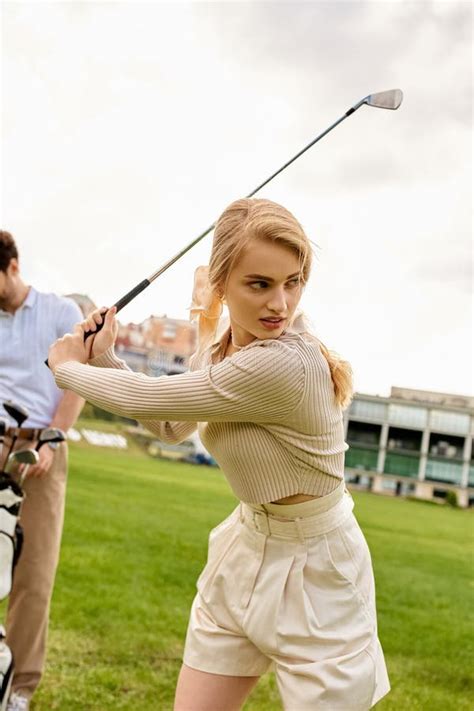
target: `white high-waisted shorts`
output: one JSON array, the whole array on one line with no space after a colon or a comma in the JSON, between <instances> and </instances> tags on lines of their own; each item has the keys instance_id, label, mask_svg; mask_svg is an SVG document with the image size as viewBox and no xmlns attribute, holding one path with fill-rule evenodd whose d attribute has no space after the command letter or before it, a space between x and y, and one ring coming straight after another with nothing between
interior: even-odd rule
<instances>
[{"instance_id":1,"label":"white high-waisted shorts","mask_svg":"<svg viewBox=\"0 0 474 711\"><path fill-rule=\"evenodd\" d=\"M217 674L236 676L260 676L273 666L284 708L288 711L320 710L337 711L364 711L370 708L391 689L382 650L377 634L375 591L371 557L365 538L352 511L354 501L342 482L330 495L293 505L264 504L258 505L241 503L224 521L211 531L209 538L208 561L197 582L198 591L192 606L183 660L191 668Z\"/></svg>"}]
</instances>

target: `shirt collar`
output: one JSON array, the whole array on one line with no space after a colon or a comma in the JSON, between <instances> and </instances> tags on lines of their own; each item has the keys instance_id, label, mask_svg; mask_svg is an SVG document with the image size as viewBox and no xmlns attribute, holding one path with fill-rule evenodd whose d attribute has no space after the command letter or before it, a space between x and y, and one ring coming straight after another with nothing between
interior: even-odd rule
<instances>
[{"instance_id":1,"label":"shirt collar","mask_svg":"<svg viewBox=\"0 0 474 711\"><path fill-rule=\"evenodd\" d=\"M33 308L36 302L38 293L33 287L29 287L28 293L25 299L18 309L13 314L7 311L0 309L0 316L5 318L12 317L19 311L24 308Z\"/></svg>"},{"instance_id":2,"label":"shirt collar","mask_svg":"<svg viewBox=\"0 0 474 711\"><path fill-rule=\"evenodd\" d=\"M29 287L29 290L26 298L20 308L33 308L36 302L37 298L37 292L33 287Z\"/></svg>"}]
</instances>

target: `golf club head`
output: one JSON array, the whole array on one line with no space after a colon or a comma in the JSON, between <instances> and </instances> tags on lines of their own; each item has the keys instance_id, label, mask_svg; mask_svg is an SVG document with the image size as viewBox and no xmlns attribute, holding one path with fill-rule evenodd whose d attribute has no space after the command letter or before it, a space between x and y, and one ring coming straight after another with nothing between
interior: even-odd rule
<instances>
[{"instance_id":1,"label":"golf club head","mask_svg":"<svg viewBox=\"0 0 474 711\"><path fill-rule=\"evenodd\" d=\"M66 437L65 433L61 429L57 428L45 428L40 434L38 442L36 447L36 451L40 449L42 445L46 444L48 442L60 442L65 441Z\"/></svg>"},{"instance_id":2,"label":"golf club head","mask_svg":"<svg viewBox=\"0 0 474 711\"><path fill-rule=\"evenodd\" d=\"M2 403L5 410L17 423L18 427L21 427L22 423L28 418L29 414L28 410L22 406L15 403L11 401L6 401Z\"/></svg>"},{"instance_id":3,"label":"golf club head","mask_svg":"<svg viewBox=\"0 0 474 711\"><path fill-rule=\"evenodd\" d=\"M370 95L364 99L364 103L370 106L381 108L394 110L398 109L402 102L403 98L403 92L399 89L394 89Z\"/></svg>"},{"instance_id":4,"label":"golf club head","mask_svg":"<svg viewBox=\"0 0 474 711\"><path fill-rule=\"evenodd\" d=\"M23 450L19 450L10 454L8 458L7 463L5 467L5 472L7 473L11 472L13 464L24 464L28 466L32 464L36 464L39 460L39 456L37 451L30 449Z\"/></svg>"},{"instance_id":5,"label":"golf club head","mask_svg":"<svg viewBox=\"0 0 474 711\"><path fill-rule=\"evenodd\" d=\"M35 464L39 461L39 457L38 452L32 449L26 449L13 452L10 456L9 461L15 462L19 464Z\"/></svg>"}]
</instances>

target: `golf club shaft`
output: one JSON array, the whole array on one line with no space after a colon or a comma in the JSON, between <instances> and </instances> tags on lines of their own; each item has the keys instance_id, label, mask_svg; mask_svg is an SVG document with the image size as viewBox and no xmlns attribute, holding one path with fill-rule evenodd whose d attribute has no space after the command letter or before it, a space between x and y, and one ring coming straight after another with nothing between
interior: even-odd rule
<instances>
[{"instance_id":1,"label":"golf club shaft","mask_svg":"<svg viewBox=\"0 0 474 711\"><path fill-rule=\"evenodd\" d=\"M270 176L260 184L245 197L249 198L253 196L299 157L363 105L366 104L380 108L397 109L402 102L403 94L401 90L397 89L366 96L350 108L341 117L325 130ZM153 282L159 276L164 272L214 229L215 223L213 224L150 276L139 283L114 304L118 312ZM104 321L97 325L95 331L88 331L84 333L84 340L102 329Z\"/></svg>"},{"instance_id":2,"label":"golf club shaft","mask_svg":"<svg viewBox=\"0 0 474 711\"><path fill-rule=\"evenodd\" d=\"M12 441L8 452L7 457L5 461L8 463L8 460L12 452L13 452L14 446L18 437L15 433L12 437Z\"/></svg>"},{"instance_id":3,"label":"golf club shaft","mask_svg":"<svg viewBox=\"0 0 474 711\"><path fill-rule=\"evenodd\" d=\"M27 475L29 468L30 465L29 464L25 464L21 474L20 476L19 483L20 487L22 487Z\"/></svg>"},{"instance_id":4,"label":"golf club shaft","mask_svg":"<svg viewBox=\"0 0 474 711\"><path fill-rule=\"evenodd\" d=\"M118 312L153 282L157 278L162 274L213 230L216 223L213 223L203 232L150 276L139 283L131 290L118 300L114 305ZM359 104L352 107L341 117L313 140L288 161L270 176L249 193L246 197L249 198L254 195L278 175L311 147L325 136L363 104L360 101ZM98 325L96 331L87 331L84 335L84 341L91 335L101 330L103 323Z\"/></svg>"}]
</instances>

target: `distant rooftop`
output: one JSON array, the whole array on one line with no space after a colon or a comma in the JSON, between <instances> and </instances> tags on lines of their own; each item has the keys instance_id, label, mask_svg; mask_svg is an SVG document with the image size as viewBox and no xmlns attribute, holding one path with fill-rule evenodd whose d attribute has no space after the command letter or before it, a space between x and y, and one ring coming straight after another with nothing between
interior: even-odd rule
<instances>
[{"instance_id":1,"label":"distant rooftop","mask_svg":"<svg viewBox=\"0 0 474 711\"><path fill-rule=\"evenodd\" d=\"M472 409L474 408L474 397L464 395L445 393L392 386L391 391L391 397L399 399L403 399L432 404L443 405L449 407Z\"/></svg>"}]
</instances>

